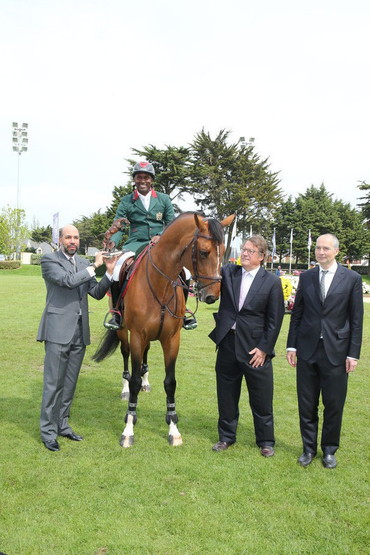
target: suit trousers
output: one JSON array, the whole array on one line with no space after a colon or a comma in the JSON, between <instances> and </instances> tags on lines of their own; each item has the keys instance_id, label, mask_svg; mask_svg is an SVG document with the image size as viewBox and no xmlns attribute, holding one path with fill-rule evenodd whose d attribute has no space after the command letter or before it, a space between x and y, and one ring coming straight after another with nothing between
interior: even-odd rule
<instances>
[{"instance_id":1,"label":"suit trousers","mask_svg":"<svg viewBox=\"0 0 370 555\"><path fill-rule=\"evenodd\" d=\"M67 344L61 344L45 341L44 378L44 384L42 400L40 423L41 437L42 441L46 441L56 439L57 435L66 435L72 431L69 425L68 420L71 405L75 391L79 374L86 348L83 342L81 318L79 319L71 342Z\"/></svg>"},{"instance_id":2,"label":"suit trousers","mask_svg":"<svg viewBox=\"0 0 370 555\"><path fill-rule=\"evenodd\" d=\"M272 364L270 358L262 367L254 368L246 363L238 361L235 355L235 334L231 330L219 345L216 362L216 375L219 419L218 420L219 441L236 442L236 433L239 416L239 402L243 375L245 378L249 394L249 401L253 417L256 442L258 446L271 446L275 445L272 400L273 402L273 377Z\"/></svg>"},{"instance_id":3,"label":"suit trousers","mask_svg":"<svg viewBox=\"0 0 370 555\"><path fill-rule=\"evenodd\" d=\"M339 446L340 435L343 411L347 392L348 376L345 370L345 363L335 366L331 364L325 352L323 341L320 340L318 347L312 358L308 361L301 360L298 355L297 368L297 388L299 411L300 427L304 451L316 454L317 450L318 425L319 421L318 413L319 399L321 391L324 409L323 414L323 423L321 441L321 448L325 454L334 454Z\"/></svg>"}]
</instances>

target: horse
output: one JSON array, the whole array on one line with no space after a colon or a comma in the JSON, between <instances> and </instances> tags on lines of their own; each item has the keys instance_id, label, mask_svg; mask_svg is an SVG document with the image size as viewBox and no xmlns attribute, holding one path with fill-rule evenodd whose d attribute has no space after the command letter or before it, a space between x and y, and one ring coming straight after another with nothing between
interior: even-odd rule
<instances>
[{"instance_id":1,"label":"horse","mask_svg":"<svg viewBox=\"0 0 370 555\"><path fill-rule=\"evenodd\" d=\"M166 395L166 414L165 419L168 426L168 441L171 446L182 445L182 437L177 427L178 417L176 412L175 395L176 386L175 369L180 343L180 337L185 309L185 302L182 289L184 285L179 279L179 274L184 266L190 269L196 285L198 300L212 305L220 296L221 264L225 249L224 242L224 228L233 222L235 215L231 215L220 222L213 218L205 218L197 212L186 212L181 214L166 227L158 242L151 244L141 256L140 260L131 276L125 293L122 326L118 331L108 330L93 358L97 363L114 352L120 341L125 370L128 370L128 359L131 354L131 376L129 380L129 394L128 407L125 417L125 425L119 444L126 449L134 444L134 426L137 421L137 405L138 395L141 388L142 367L152 341L159 340L163 351L165 370L164 388Z\"/></svg>"}]
</instances>

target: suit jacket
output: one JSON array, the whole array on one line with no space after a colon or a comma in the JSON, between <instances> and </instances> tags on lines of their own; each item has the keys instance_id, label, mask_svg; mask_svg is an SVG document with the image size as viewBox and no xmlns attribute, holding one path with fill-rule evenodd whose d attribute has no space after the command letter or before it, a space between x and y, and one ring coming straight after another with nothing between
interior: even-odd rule
<instances>
[{"instance_id":1,"label":"suit jacket","mask_svg":"<svg viewBox=\"0 0 370 555\"><path fill-rule=\"evenodd\" d=\"M284 314L284 302L281 281L277 276L272 274L261 267L258 271L251 285L242 308L239 312L238 306L242 275L242 267L234 264L229 264L222 267L221 299L218 313L214 314L216 326L209 336L218 346L236 321L236 331L235 346L237 359L243 362L249 362L250 358L249 351L256 347L265 352L271 359L274 355L274 348L281 326Z\"/></svg>"},{"instance_id":2,"label":"suit jacket","mask_svg":"<svg viewBox=\"0 0 370 555\"><path fill-rule=\"evenodd\" d=\"M175 217L173 207L169 196L163 193L158 193L154 189L150 192L151 198L148 212L145 208L136 190L131 194L122 197L116 213L115 219L126 217L130 222L130 230L128 240L124 243L124 247L135 252L140 248L146 246L150 241L152 237L161 233L166 225L172 221ZM123 232L119 231L112 235L111 240L118 245L122 238Z\"/></svg>"},{"instance_id":3,"label":"suit jacket","mask_svg":"<svg viewBox=\"0 0 370 555\"><path fill-rule=\"evenodd\" d=\"M61 251L44 255L41 260L42 273L47 289L46 304L38 330L37 340L62 344L66 344L71 341L75 331L78 318L81 312L82 320L83 340L85 345L90 344L90 336L87 293L97 299L103 298L110 285L110 281L105 275L99 282L87 272L86 267L90 264L87 260L75 255L76 271L71 263Z\"/></svg>"},{"instance_id":4,"label":"suit jacket","mask_svg":"<svg viewBox=\"0 0 370 555\"><path fill-rule=\"evenodd\" d=\"M348 356L359 359L362 339L363 305L362 284L361 276L355 272L338 265L331 284L323 304L320 299L319 276L319 267L306 271L301 274L292 313L287 343L287 348L296 348L298 357L305 361L309 360L315 351L322 333L325 351L332 365L341 365Z\"/></svg>"}]
</instances>

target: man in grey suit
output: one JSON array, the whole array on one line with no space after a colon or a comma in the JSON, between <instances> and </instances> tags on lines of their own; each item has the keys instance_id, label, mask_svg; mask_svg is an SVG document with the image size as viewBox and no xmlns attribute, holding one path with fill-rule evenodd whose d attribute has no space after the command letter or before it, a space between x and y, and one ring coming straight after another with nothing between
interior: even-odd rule
<instances>
[{"instance_id":1,"label":"man in grey suit","mask_svg":"<svg viewBox=\"0 0 370 555\"><path fill-rule=\"evenodd\" d=\"M318 418L319 397L321 392L324 407L321 446L323 453L322 461L325 468L334 469L337 464L335 454L339 446L342 417L347 392L348 374L355 370L360 353L362 337L363 309L362 281L360 275L337 264L335 258L339 251L339 241L333 234L323 234L317 240L315 251L317 261L319 265L301 274L292 313L287 343L287 360L290 365L297 368L297 386L300 426L303 445L303 452L297 462L305 468L311 463L317 452Z\"/></svg>"},{"instance_id":2,"label":"man in grey suit","mask_svg":"<svg viewBox=\"0 0 370 555\"><path fill-rule=\"evenodd\" d=\"M59 237L60 249L55 253L44 255L41 261L42 273L47 289L46 304L38 330L37 341L44 341L45 349L44 372L44 382L40 422L41 438L46 448L52 451L59 451L58 435L80 442L82 437L74 432L69 424L68 419L75 390L86 347L90 342L87 293L96 299L103 299L110 285L116 258L104 258L107 271L99 283L95 277L95 269L103 264L103 253L99 251L95 256L95 262L91 264L76 254L79 244L79 232L73 225L67 225L61 229Z\"/></svg>"},{"instance_id":3,"label":"man in grey suit","mask_svg":"<svg viewBox=\"0 0 370 555\"><path fill-rule=\"evenodd\" d=\"M217 394L219 415L218 424L219 441L212 447L213 451L224 451L236 441L236 433L239 416L239 401L243 376L246 380L253 417L256 441L262 456L267 457L273 456L275 443L273 415L273 376L272 359L274 355L274 348L284 316L284 304L281 280L276 276L262 267L267 250L267 243L261 235L250 236L243 246L241 252L241 265L227 264L222 268L221 299L218 313L214 314L216 326L209 336L216 343L218 350L216 364Z\"/></svg>"}]
</instances>

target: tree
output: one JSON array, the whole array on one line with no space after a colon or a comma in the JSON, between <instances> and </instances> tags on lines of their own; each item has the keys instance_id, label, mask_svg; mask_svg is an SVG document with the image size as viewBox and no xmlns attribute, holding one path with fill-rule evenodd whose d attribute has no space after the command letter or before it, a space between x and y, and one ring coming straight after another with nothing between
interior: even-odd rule
<instances>
[{"instance_id":1,"label":"tree","mask_svg":"<svg viewBox=\"0 0 370 555\"><path fill-rule=\"evenodd\" d=\"M9 206L2 208L2 211L0 215L0 251L4 254L8 256L14 253L20 254L21 250L26 245L29 235L29 231L25 221L25 211L21 209L14 209Z\"/></svg>"},{"instance_id":2,"label":"tree","mask_svg":"<svg viewBox=\"0 0 370 555\"><path fill-rule=\"evenodd\" d=\"M275 215L283 199L279 184L278 174L270 172L267 158L263 160L255 153L253 144L239 141L228 145L229 131L221 130L214 140L203 130L196 134L190 146L191 164L190 183L187 189L193 196L197 205L211 215L221 219L232 213L237 213L237 233L246 234L251 226L258 232L263 234L267 237L271 235ZM229 256L231 240L231 234L229 232L226 248L225 257L226 261Z\"/></svg>"},{"instance_id":3,"label":"tree","mask_svg":"<svg viewBox=\"0 0 370 555\"><path fill-rule=\"evenodd\" d=\"M87 254L89 247L95 247L101 250L103 238L105 232L110 226L112 223L107 217L106 213L102 213L100 211L93 213L90 217L82 216L80 220L76 220L72 223L79 230L80 240L80 250L83 250L85 254Z\"/></svg>"},{"instance_id":4,"label":"tree","mask_svg":"<svg viewBox=\"0 0 370 555\"><path fill-rule=\"evenodd\" d=\"M52 227L49 225L45 227L37 225L36 223L32 226L31 231L31 239L36 242L39 243L45 242L51 245L52 243Z\"/></svg>"},{"instance_id":5,"label":"tree","mask_svg":"<svg viewBox=\"0 0 370 555\"><path fill-rule=\"evenodd\" d=\"M280 212L277 216L277 243L284 252L290 233L290 228L294 229L293 253L297 261L308 262L308 235L310 230L313 243L320 234L332 233L338 237L340 244L340 261L360 258L364 253L368 252L369 239L368 232L364 226L361 214L348 204L340 200L334 200L323 184L319 187L311 186L304 194L299 194L293 203L290 197L282 206Z\"/></svg>"}]
</instances>

